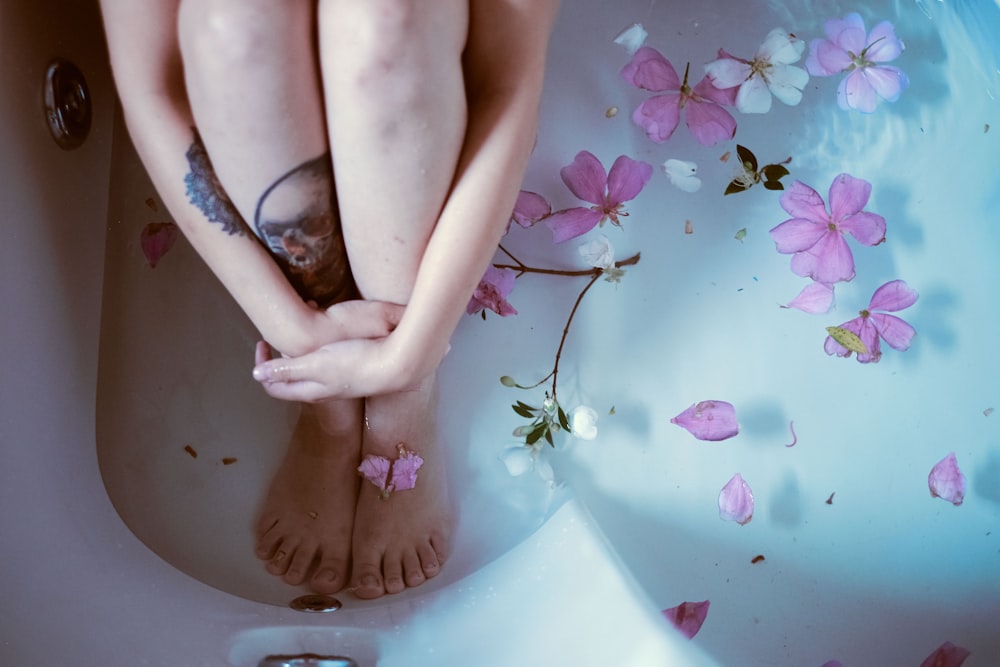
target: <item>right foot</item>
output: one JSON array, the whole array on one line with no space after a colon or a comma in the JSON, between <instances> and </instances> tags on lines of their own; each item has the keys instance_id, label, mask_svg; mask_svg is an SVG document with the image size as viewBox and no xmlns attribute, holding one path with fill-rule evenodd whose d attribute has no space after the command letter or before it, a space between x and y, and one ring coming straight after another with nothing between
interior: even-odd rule
<instances>
[{"instance_id":1,"label":"right foot","mask_svg":"<svg viewBox=\"0 0 1000 667\"><path fill-rule=\"evenodd\" d=\"M356 470L360 460L362 400L347 400L303 405L284 460L273 479L256 525L256 556L265 561L267 571L293 585L307 583L315 592L326 594L337 592L348 584L351 569L351 541L359 481Z\"/></svg>"}]
</instances>

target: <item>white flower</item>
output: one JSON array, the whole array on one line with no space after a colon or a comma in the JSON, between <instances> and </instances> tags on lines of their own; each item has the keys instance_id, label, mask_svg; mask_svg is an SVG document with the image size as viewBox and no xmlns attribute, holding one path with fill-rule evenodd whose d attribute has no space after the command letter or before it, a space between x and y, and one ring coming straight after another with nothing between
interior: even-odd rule
<instances>
[{"instance_id":1,"label":"white flower","mask_svg":"<svg viewBox=\"0 0 1000 667\"><path fill-rule=\"evenodd\" d=\"M751 61L736 58L727 54L706 65L706 72L715 88L725 89L739 86L736 101L736 108L743 113L764 113L770 110L772 94L787 105L796 105L801 101L802 90L808 82L809 76L807 70L791 65L801 59L805 46L804 42L781 28L775 28L769 33Z\"/></svg>"},{"instance_id":2,"label":"white flower","mask_svg":"<svg viewBox=\"0 0 1000 667\"><path fill-rule=\"evenodd\" d=\"M611 269L614 265L614 249L609 239L605 235L600 235L590 241L579 246L579 253L590 266L604 270Z\"/></svg>"},{"instance_id":3,"label":"white flower","mask_svg":"<svg viewBox=\"0 0 1000 667\"><path fill-rule=\"evenodd\" d=\"M569 420L572 434L577 437L584 440L592 440L596 438L598 431L597 427L598 415L594 409L588 406L582 405L574 409L570 415Z\"/></svg>"},{"instance_id":4,"label":"white flower","mask_svg":"<svg viewBox=\"0 0 1000 667\"><path fill-rule=\"evenodd\" d=\"M672 184L682 191L691 193L695 192L701 188L702 182L696 175L697 171L697 167L696 163L675 159L668 159L663 164L663 168Z\"/></svg>"},{"instance_id":5,"label":"white flower","mask_svg":"<svg viewBox=\"0 0 1000 667\"><path fill-rule=\"evenodd\" d=\"M644 43L648 35L642 24L636 23L622 31L614 40L615 43L624 46L630 55L633 55Z\"/></svg>"}]
</instances>

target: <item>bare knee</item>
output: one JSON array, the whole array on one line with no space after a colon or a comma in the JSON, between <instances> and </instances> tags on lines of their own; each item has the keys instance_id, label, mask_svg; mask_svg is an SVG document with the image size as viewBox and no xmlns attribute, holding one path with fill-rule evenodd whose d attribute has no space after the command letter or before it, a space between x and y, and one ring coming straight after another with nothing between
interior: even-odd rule
<instances>
[{"instance_id":1,"label":"bare knee","mask_svg":"<svg viewBox=\"0 0 1000 667\"><path fill-rule=\"evenodd\" d=\"M251 69L260 63L263 55L272 51L266 47L275 40L276 32L282 28L279 21L275 21L275 9L281 12L283 3L263 2L248 0L182 0L178 18L178 27L181 51L188 76L193 72L223 75L236 71Z\"/></svg>"}]
</instances>

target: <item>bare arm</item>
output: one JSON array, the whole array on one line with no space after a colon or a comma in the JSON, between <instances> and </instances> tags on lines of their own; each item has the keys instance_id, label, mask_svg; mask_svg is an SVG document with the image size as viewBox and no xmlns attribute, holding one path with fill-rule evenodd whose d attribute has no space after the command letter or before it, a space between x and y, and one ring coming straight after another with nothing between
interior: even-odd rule
<instances>
[{"instance_id":1,"label":"bare arm","mask_svg":"<svg viewBox=\"0 0 1000 667\"><path fill-rule=\"evenodd\" d=\"M465 56L466 85L469 108L467 133L458 164L455 181L421 261L411 299L397 329L388 338L371 345L359 340L333 344L297 360L272 360L257 367L255 375L274 397L297 400L315 400L331 396L364 396L412 387L435 369L447 351L450 338L507 225L535 139L549 33L556 13L557 0L472 0L469 40Z\"/></svg>"},{"instance_id":2,"label":"bare arm","mask_svg":"<svg viewBox=\"0 0 1000 667\"><path fill-rule=\"evenodd\" d=\"M311 309L292 287L280 269L233 208L218 207L211 222L203 210L189 200L185 178L193 171L187 155L195 142L194 122L185 90L177 27L179 0L136 2L132 0L102 0L101 4L115 78L130 134L155 186L183 233L266 339L285 354L304 354L324 343L350 336L384 336L400 311L382 304L346 303L325 312ZM372 309L379 311L378 318L358 317Z\"/></svg>"}]
</instances>

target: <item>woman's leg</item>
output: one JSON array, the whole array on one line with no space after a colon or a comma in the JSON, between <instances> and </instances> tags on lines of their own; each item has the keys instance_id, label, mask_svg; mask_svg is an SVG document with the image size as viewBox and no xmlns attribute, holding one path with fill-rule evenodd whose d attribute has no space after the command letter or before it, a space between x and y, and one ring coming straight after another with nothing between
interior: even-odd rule
<instances>
[{"instance_id":1,"label":"woman's leg","mask_svg":"<svg viewBox=\"0 0 1000 667\"><path fill-rule=\"evenodd\" d=\"M315 3L262 0L182 0L179 16L179 31L187 91L200 136L221 185L241 214L268 248L301 296L325 305L354 293L336 206L317 59ZM317 592L334 592L346 585L350 569L351 541L358 488L357 468L361 443L362 404L359 400L333 401L303 407L284 460L271 485L256 526L257 556L267 561L267 570L294 585L308 580Z\"/></svg>"},{"instance_id":2,"label":"woman's leg","mask_svg":"<svg viewBox=\"0 0 1000 667\"><path fill-rule=\"evenodd\" d=\"M461 57L468 29L468 0L321 0L319 17L321 62L330 140L345 238L354 276L363 297L406 304L425 249L451 185L465 134L466 108ZM431 376L417 390L368 398L365 405L366 425L361 453L394 458L400 442L425 460L416 487L383 500L374 486L363 483L355 521L352 582L359 597L371 598L419 584L437 573L447 553L451 520L441 448L432 423L435 378Z\"/></svg>"}]
</instances>

